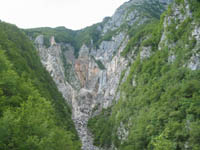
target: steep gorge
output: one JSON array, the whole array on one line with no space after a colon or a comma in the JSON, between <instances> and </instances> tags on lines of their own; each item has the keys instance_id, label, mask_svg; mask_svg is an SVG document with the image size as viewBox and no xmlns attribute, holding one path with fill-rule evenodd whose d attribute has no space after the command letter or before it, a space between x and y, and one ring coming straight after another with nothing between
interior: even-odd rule
<instances>
[{"instance_id":1,"label":"steep gorge","mask_svg":"<svg viewBox=\"0 0 200 150\"><path fill-rule=\"evenodd\" d=\"M93 145L93 143L106 149L132 149L136 148L141 149L148 149L146 147L129 146L133 139L129 139L132 131L133 123L131 123L137 113L129 116L128 106L129 102L128 93L132 98L136 95L131 95L136 90L142 89L151 77L160 78L152 75L148 72L140 75L144 78L139 78L140 74L135 73L133 70L140 70L136 63L145 62L155 58L158 52L168 47L167 62L173 64L179 55L176 51L171 50L176 49L177 43L181 33L177 33L177 37L172 37L170 34L176 33L180 25L190 18L189 22L196 26L187 34L192 33L191 38L195 38L195 43L191 51L195 51L183 66L192 70L198 70L200 65L198 53L195 52L199 50L199 41L200 34L198 22L195 22L191 8L191 1L187 0L179 2L173 3L168 10L166 15L160 21L160 15L164 12L171 1L166 0L131 0L122 5L111 18L105 18L103 22L79 31L69 31L62 27L53 29L51 28L42 28L26 30L27 35L33 40L39 53L42 63L46 68L52 77L63 96L72 107L72 117L82 143L82 150L92 150L101 149ZM111 125L107 121L103 122L108 124L106 127L110 125L114 129L109 129L101 127L101 117L102 113L105 120L111 120L115 118L115 123ZM96 139L96 135L92 135L88 129L88 119L93 118L90 122L90 126L93 133L96 134L95 128L103 132L97 137L100 139ZM59 34L64 31L70 35L72 39L60 39ZM156 25L159 23L162 29L159 33L154 33L154 27L160 28ZM111 132L111 135L117 136L117 140L104 137ZM158 63L154 62L149 66L147 62L147 65L143 67L147 70ZM153 24L153 27L147 28L147 26ZM99 140L104 138L108 141L101 141ZM174 20L177 26L173 26ZM175 38L176 42L170 39ZM142 92L146 91L135 92L135 94ZM146 32L142 30L148 28ZM138 106L137 110L143 106ZM126 115L121 113L126 111ZM125 141L130 141L129 145ZM128 82L132 84L127 86ZM148 87L145 88L148 92ZM137 101L134 105L137 106Z\"/></svg>"}]
</instances>

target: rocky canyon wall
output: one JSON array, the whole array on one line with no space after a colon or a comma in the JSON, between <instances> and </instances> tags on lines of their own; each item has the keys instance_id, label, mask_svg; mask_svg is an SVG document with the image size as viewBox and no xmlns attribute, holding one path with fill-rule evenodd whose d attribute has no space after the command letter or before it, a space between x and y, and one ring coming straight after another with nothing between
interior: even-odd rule
<instances>
[{"instance_id":1,"label":"rocky canyon wall","mask_svg":"<svg viewBox=\"0 0 200 150\"><path fill-rule=\"evenodd\" d=\"M103 108L107 108L112 105L113 101L118 99L120 95L118 91L118 87L121 81L125 78L129 71L129 62L134 61L131 59L125 58L121 56L121 52L125 49L129 40L129 31L142 25L154 19L157 19L170 1L148 0L132 0L125 3L119 8L118 8L113 16L97 27L102 34L97 47L93 44L88 45L83 43L79 51L79 55L76 59L75 54L75 47L73 47L71 43L56 42L53 34L50 39L50 46L45 46L44 41L44 35L38 35L34 40L37 49L43 65L44 65L54 80L59 90L67 101L72 107L73 115L73 119L80 138L82 142L82 150L91 150L100 149L93 145L93 141L91 133L87 130L87 123L89 118L99 113ZM144 8L149 6L157 11L152 14L147 14L151 12ZM104 37L111 32L110 38L105 40Z\"/></svg>"}]
</instances>

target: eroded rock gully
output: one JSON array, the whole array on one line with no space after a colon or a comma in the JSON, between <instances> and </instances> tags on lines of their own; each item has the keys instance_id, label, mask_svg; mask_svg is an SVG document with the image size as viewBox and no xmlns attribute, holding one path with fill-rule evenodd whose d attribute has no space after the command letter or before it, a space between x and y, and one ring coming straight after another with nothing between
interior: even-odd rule
<instances>
[{"instance_id":1,"label":"eroded rock gully","mask_svg":"<svg viewBox=\"0 0 200 150\"><path fill-rule=\"evenodd\" d=\"M63 95L64 97L72 107L73 113L72 117L73 119L80 138L82 142L82 150L96 150L100 149L93 145L93 141L92 136L87 127L87 123L89 119L92 115L94 107L98 105L97 111L99 111L103 108L107 108L111 105L115 95L119 82L120 75L122 70L126 69L126 65L128 64L128 61L121 57L120 53L125 47L128 41L128 38L125 33L121 33L112 39L114 41L107 42L103 42L99 47L103 49L91 50L85 45L82 46L80 50L79 56L77 59L71 60L69 58L64 58L68 61L69 60L72 65L71 71L74 71L74 83L70 83L65 80L65 71L64 66L61 55L63 55L61 47L61 44L54 43L47 49L42 43L42 36L37 37L35 41L38 49L41 60L43 64L50 73L54 80L59 90ZM101 60L104 65L106 69L101 70L94 59ZM73 47L69 50L73 51ZM116 51L115 55L112 54ZM67 45L69 49L71 47ZM70 55L65 55L67 57ZM72 85L75 83L77 85Z\"/></svg>"},{"instance_id":2,"label":"eroded rock gully","mask_svg":"<svg viewBox=\"0 0 200 150\"><path fill-rule=\"evenodd\" d=\"M85 43L80 47L78 59L74 57L75 49L70 43L56 43L53 35L50 39L50 46L46 47L44 44L44 35L40 35L35 38L34 42L39 53L42 63L51 75L63 96L72 107L72 117L76 128L82 143L82 150L99 150L99 148L94 146L92 136L87 127L87 123L90 117L101 111L101 109L111 106L113 99L118 99L120 94L117 90L119 84L122 71L127 72L129 71L128 64L129 61L134 61L127 58L121 57L120 53L123 51L129 41L128 30L120 27L125 23L130 26L138 26L143 24L152 18L144 16L140 9L136 9L132 10L133 6L142 6L144 2L150 5L154 2L159 2L159 0L154 0L150 1L146 0L130 0L117 9L114 15L105 22L105 19L102 27L100 24L97 28L101 33L102 37L111 31L116 31L109 40L103 40L99 43L98 48L92 44L88 47ZM148 49L144 53L144 57L149 56ZM163 7L162 10L158 10L163 12ZM170 2L168 1L164 3Z\"/></svg>"}]
</instances>

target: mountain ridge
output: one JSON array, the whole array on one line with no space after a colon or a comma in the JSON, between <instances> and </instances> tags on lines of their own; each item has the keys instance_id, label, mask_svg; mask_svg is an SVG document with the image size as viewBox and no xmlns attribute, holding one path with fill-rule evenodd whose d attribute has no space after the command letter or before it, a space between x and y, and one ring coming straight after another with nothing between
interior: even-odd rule
<instances>
[{"instance_id":1,"label":"mountain ridge","mask_svg":"<svg viewBox=\"0 0 200 150\"><path fill-rule=\"evenodd\" d=\"M106 17L102 22L78 31L73 31L64 27L50 28L41 28L22 30L32 41L36 49L32 48L31 52L39 55L36 62L42 64L46 69L56 85L65 100L71 108L74 123L82 144L82 150L187 150L192 149L196 150L200 149L198 140L200 131L199 129L200 79L200 49L200 26L199 22L200 12L200 4L199 0L176 0L172 2L171 0L130 0L118 8L112 17ZM73 129L68 130L76 136L75 140L68 138L69 146L75 145L79 142L70 119L70 112L68 118L69 124ZM15 44L20 42L19 49L25 46L13 35L9 32L10 38ZM32 59L25 59L32 69L36 68L35 73L39 70L34 65ZM9 60L19 67L15 70L20 71L20 63L13 58ZM45 90L37 86L39 92L45 96ZM0 131L3 126L2 121L0 117ZM21 54L26 56L26 53L18 52L17 50L16 54ZM79 143L74 149L80 149ZM0 97L2 93L0 81ZM1 39L0 44L6 44ZM52 102L58 104L55 98ZM32 83L40 84L37 80ZM48 81L41 80L46 84ZM9 45L6 51L10 50ZM60 118L64 119L64 115Z\"/></svg>"},{"instance_id":2,"label":"mountain ridge","mask_svg":"<svg viewBox=\"0 0 200 150\"><path fill-rule=\"evenodd\" d=\"M164 11L167 3L162 3L158 0L149 1L145 0L139 2L137 1L130 1L125 3L118 9L112 17L104 19L104 21L79 31L71 33L71 30L67 31L62 28L57 28L45 31L41 29L32 29L25 31L33 40L36 46L43 64L51 74L58 88L68 102L68 103L72 105L73 118L75 125L83 144L82 149L88 150L99 149L93 145L93 139L91 134L87 127L87 123L90 117L100 112L103 108L107 108L112 105L113 99L119 96L119 92L116 94L118 87L121 72L126 69L129 61L120 55L126 46L129 40L129 32L134 32L141 26L158 19L162 11ZM45 39L49 40L49 44L45 44ZM70 36L74 36L75 40L71 39ZM59 32L63 30L67 32ZM67 33L64 36L63 33ZM63 39L59 38L63 36Z\"/></svg>"},{"instance_id":3,"label":"mountain ridge","mask_svg":"<svg viewBox=\"0 0 200 150\"><path fill-rule=\"evenodd\" d=\"M60 149L58 150L69 148L69 149L78 150L81 146L78 136L71 118L71 110L69 106L65 101L49 74L43 66L33 44L24 33L20 29L13 25L2 22L0 22L0 145L1 149L9 150L14 149L55 149ZM55 141L56 135L59 140Z\"/></svg>"}]
</instances>

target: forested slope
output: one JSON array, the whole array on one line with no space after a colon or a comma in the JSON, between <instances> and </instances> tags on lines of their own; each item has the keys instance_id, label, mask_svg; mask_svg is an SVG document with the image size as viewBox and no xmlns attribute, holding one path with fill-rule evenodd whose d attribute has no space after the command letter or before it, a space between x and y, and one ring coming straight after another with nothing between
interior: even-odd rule
<instances>
[{"instance_id":1,"label":"forested slope","mask_svg":"<svg viewBox=\"0 0 200 150\"><path fill-rule=\"evenodd\" d=\"M100 114L89 120L88 126L94 135L94 144L105 148L116 147L120 150L196 150L200 150L200 69L199 55L200 49L199 27L200 7L200 1L196 0L176 0L161 17L160 21L148 24L137 32L132 34L133 35L127 46L121 54L123 56L132 60L130 63L130 71L124 83L120 83L119 90L121 94L119 101L118 98L109 109L105 109ZM123 72L121 80L124 76Z\"/></svg>"},{"instance_id":2,"label":"forested slope","mask_svg":"<svg viewBox=\"0 0 200 150\"><path fill-rule=\"evenodd\" d=\"M116 93L119 82L121 72L127 67L128 63L127 59L120 56L120 53L126 46L131 36L135 35L135 32L143 28L147 24L159 19L162 12L164 11L171 0L164 1L158 0L131 0L126 2L116 10L112 17L108 17L103 20L103 22L85 28L81 30L75 31L69 30L64 27L50 28L44 28L26 29L24 31L34 43L40 55L41 61L53 78L59 90L69 102L72 106L73 118L77 131L82 142L82 150L98 150L99 148L93 145L93 138L87 127L88 119L101 110L110 106L113 100L118 94ZM95 139L95 143L100 142L110 143L110 136L113 131L109 129L103 128L99 129L96 125L92 126L101 134L106 134L101 137L97 136Z\"/></svg>"},{"instance_id":3,"label":"forested slope","mask_svg":"<svg viewBox=\"0 0 200 150\"><path fill-rule=\"evenodd\" d=\"M80 149L80 143L71 118L71 108L66 103L62 96L58 91L56 86L49 74L43 67L32 43L20 29L13 25L2 22L0 22L0 150L25 150L29 149L42 150L64 150L68 149L72 150L76 150Z\"/></svg>"},{"instance_id":4,"label":"forested slope","mask_svg":"<svg viewBox=\"0 0 200 150\"><path fill-rule=\"evenodd\" d=\"M105 18L103 22L78 31L69 30L64 27L50 28L40 28L21 30L15 26L0 21L0 150L78 150L81 146L71 118L71 109L78 134L82 141L82 150L96 150L100 149L113 150L200 150L200 143L200 24L200 0L175 0L160 18L160 15L172 0L131 0L122 5L111 18ZM61 86L61 92L71 104L69 108L62 96L56 88ZM82 82L81 87L76 88L72 86ZM35 43L36 51L30 39ZM49 74L54 78L55 84ZM45 66L49 73L42 67Z\"/></svg>"}]
</instances>

